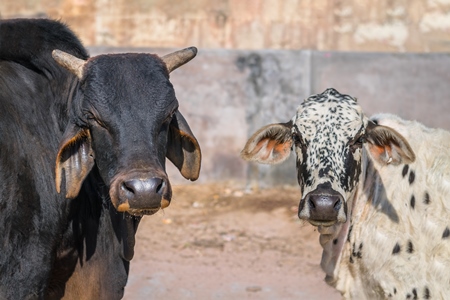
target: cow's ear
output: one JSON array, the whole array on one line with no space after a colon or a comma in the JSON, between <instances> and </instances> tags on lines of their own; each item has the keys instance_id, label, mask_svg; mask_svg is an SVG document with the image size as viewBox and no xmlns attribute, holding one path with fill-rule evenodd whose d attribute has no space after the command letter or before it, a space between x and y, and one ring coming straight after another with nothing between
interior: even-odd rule
<instances>
[{"instance_id":1,"label":"cow's ear","mask_svg":"<svg viewBox=\"0 0 450 300\"><path fill-rule=\"evenodd\" d=\"M66 194L66 198L72 199L77 196L84 180L91 170L94 165L94 153L91 146L91 136L89 130L80 128L76 126L70 126L66 131L60 145L56 160L55 177L56 189L58 193L60 193L62 180L62 174L64 169Z\"/></svg>"},{"instance_id":2,"label":"cow's ear","mask_svg":"<svg viewBox=\"0 0 450 300\"><path fill-rule=\"evenodd\" d=\"M249 161L254 161L265 164L277 164L283 162L289 157L293 143L291 130L292 126L291 122L286 123L271 124L261 128L250 137L241 153L242 158Z\"/></svg>"},{"instance_id":3,"label":"cow's ear","mask_svg":"<svg viewBox=\"0 0 450 300\"><path fill-rule=\"evenodd\" d=\"M201 166L201 151L197 140L191 131L188 124L180 112L176 110L169 127L169 132L166 156L179 170L183 177L193 181L198 179Z\"/></svg>"},{"instance_id":4,"label":"cow's ear","mask_svg":"<svg viewBox=\"0 0 450 300\"><path fill-rule=\"evenodd\" d=\"M369 122L369 124L366 129L366 139L368 143L368 148L371 155L377 162L383 165L390 164L395 165L412 163L415 159L415 155L409 144L402 135L393 129L388 127Z\"/></svg>"}]
</instances>

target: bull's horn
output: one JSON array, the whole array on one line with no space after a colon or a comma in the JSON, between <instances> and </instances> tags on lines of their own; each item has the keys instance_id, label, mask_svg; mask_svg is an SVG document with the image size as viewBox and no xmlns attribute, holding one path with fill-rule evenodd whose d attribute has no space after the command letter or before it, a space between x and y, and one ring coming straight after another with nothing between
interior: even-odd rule
<instances>
[{"instance_id":1,"label":"bull's horn","mask_svg":"<svg viewBox=\"0 0 450 300\"><path fill-rule=\"evenodd\" d=\"M72 55L67 53L60 50L53 50L52 55L52 56L58 64L65 68L75 75L80 79L83 77L83 67L86 62L86 61L78 58Z\"/></svg>"},{"instance_id":2,"label":"bull's horn","mask_svg":"<svg viewBox=\"0 0 450 300\"><path fill-rule=\"evenodd\" d=\"M176 69L177 68L188 62L196 56L197 52L197 48L195 47L191 47L181 50L177 51L170 54L168 54L162 57L162 59L166 65L169 72L169 73Z\"/></svg>"}]
</instances>

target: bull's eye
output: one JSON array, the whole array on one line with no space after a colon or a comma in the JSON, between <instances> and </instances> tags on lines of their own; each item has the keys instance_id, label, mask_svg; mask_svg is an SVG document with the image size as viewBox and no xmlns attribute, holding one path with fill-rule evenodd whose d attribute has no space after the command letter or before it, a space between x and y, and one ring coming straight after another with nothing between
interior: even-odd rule
<instances>
[{"instance_id":1,"label":"bull's eye","mask_svg":"<svg viewBox=\"0 0 450 300\"><path fill-rule=\"evenodd\" d=\"M350 145L352 149L361 148L362 146L366 141L366 137L363 135L358 136L360 137L355 138L351 144Z\"/></svg>"},{"instance_id":2,"label":"bull's eye","mask_svg":"<svg viewBox=\"0 0 450 300\"><path fill-rule=\"evenodd\" d=\"M172 120L177 110L176 108L175 110L174 110L164 119L163 123L170 123Z\"/></svg>"},{"instance_id":3,"label":"bull's eye","mask_svg":"<svg viewBox=\"0 0 450 300\"><path fill-rule=\"evenodd\" d=\"M293 141L295 146L303 148L306 148L306 146L303 140L298 134L294 133L293 132L292 137Z\"/></svg>"},{"instance_id":4,"label":"bull's eye","mask_svg":"<svg viewBox=\"0 0 450 300\"><path fill-rule=\"evenodd\" d=\"M366 142L366 137L363 135L362 135L357 139L356 143L361 145Z\"/></svg>"},{"instance_id":5,"label":"bull's eye","mask_svg":"<svg viewBox=\"0 0 450 300\"><path fill-rule=\"evenodd\" d=\"M91 124L88 126L97 125L101 127L106 128L106 126L104 122L99 119L96 115L90 112L85 112L85 119L86 119L88 124Z\"/></svg>"},{"instance_id":6,"label":"bull's eye","mask_svg":"<svg viewBox=\"0 0 450 300\"><path fill-rule=\"evenodd\" d=\"M173 114L171 114L162 122L165 123L170 123L173 117Z\"/></svg>"}]
</instances>

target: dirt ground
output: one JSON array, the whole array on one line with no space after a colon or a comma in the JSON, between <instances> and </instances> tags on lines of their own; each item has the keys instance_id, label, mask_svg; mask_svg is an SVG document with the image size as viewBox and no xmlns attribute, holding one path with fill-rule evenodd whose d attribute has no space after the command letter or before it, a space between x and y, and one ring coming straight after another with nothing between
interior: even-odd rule
<instances>
[{"instance_id":1,"label":"dirt ground","mask_svg":"<svg viewBox=\"0 0 450 300\"><path fill-rule=\"evenodd\" d=\"M339 294L323 282L324 274L320 268L321 248L318 241L318 232L310 225L302 223L297 216L299 193L295 187L287 187L249 192L233 189L231 184L225 185L201 185L192 184L173 187L173 199L171 205L163 211L151 216L144 217L138 229L134 258L131 264L130 275L124 299L132 300L137 299L340 299Z\"/></svg>"}]
</instances>

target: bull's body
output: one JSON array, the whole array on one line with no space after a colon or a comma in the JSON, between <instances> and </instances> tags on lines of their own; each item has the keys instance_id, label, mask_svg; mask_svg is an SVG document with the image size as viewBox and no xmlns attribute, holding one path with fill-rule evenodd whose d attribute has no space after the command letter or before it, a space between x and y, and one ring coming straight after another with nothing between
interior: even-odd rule
<instances>
[{"instance_id":1,"label":"bull's body","mask_svg":"<svg viewBox=\"0 0 450 300\"><path fill-rule=\"evenodd\" d=\"M355 197L350 220L344 224L338 224L328 228L319 227L321 245L324 249L321 265L327 274L326 281L340 291L345 298L358 299L445 299L450 298L450 164L450 133L440 129L430 129L416 122L405 121L389 114L372 117L377 123L394 129L407 139L416 156L416 162L397 166L381 166L372 160L368 154L363 155L360 184Z\"/></svg>"},{"instance_id":2,"label":"bull's body","mask_svg":"<svg viewBox=\"0 0 450 300\"><path fill-rule=\"evenodd\" d=\"M321 265L326 274L326 281L340 291L346 299L446 299L450 297L450 132L438 129L430 129L416 122L409 122L392 115L382 115L369 119L363 113L355 98L340 93L333 89L328 89L322 93L311 96L300 105L294 118L288 123L272 124L261 128L250 138L242 152L243 158L263 163L276 164L287 158L292 148L296 152L297 160L298 180L302 194L299 206L299 217L318 227L323 253Z\"/></svg>"},{"instance_id":3,"label":"bull's body","mask_svg":"<svg viewBox=\"0 0 450 300\"><path fill-rule=\"evenodd\" d=\"M2 23L0 29L0 58L0 101L2 109L0 111L0 190L2 245L0 253L0 298L13 299L24 299L28 297L43 298L48 287L59 289L56 282L65 282L75 267L78 249L73 247L74 238L72 228L77 227L83 230L77 234L87 236L98 230L101 215L107 212L98 201L98 195L93 195L93 200L83 197L70 201L65 200L63 194L58 194L54 186L54 162L63 133L68 121L67 110L67 100L70 96L72 86L76 84L68 73L51 60L50 51L42 47L51 47L60 48L61 44L47 45L44 40L39 41L34 30L41 31L33 26L26 26L6 37L9 24ZM75 41L66 43L65 49L82 58L88 58L83 46ZM71 36L70 32L55 26L48 26L56 36ZM20 57L19 46L23 52L37 50L35 62L28 58L28 52ZM65 270L54 274L55 282L51 282L52 272L60 263ZM118 277L126 273L127 262L123 261ZM76 206L83 206L87 215L81 217ZM60 261L57 257L67 256ZM14 43L22 43L13 48ZM119 284L123 288L124 282Z\"/></svg>"},{"instance_id":4,"label":"bull's body","mask_svg":"<svg viewBox=\"0 0 450 300\"><path fill-rule=\"evenodd\" d=\"M63 297L73 299L120 299L123 295L134 246L134 236L142 214L153 213L170 202L171 188L163 167L166 154L179 168L188 160L183 154L187 138L191 152L196 152L196 167L199 167L199 148L186 123L177 110L178 104L168 77L169 72L186 61L179 62L172 56L168 63L155 56L144 54L105 56L89 59L86 65L74 66L65 58L84 63L88 54L76 37L67 27L57 22L46 20L13 20L0 22L0 295L0 299L53 299ZM185 140L178 138L181 131ZM55 54L54 49L65 51Z\"/></svg>"}]
</instances>

